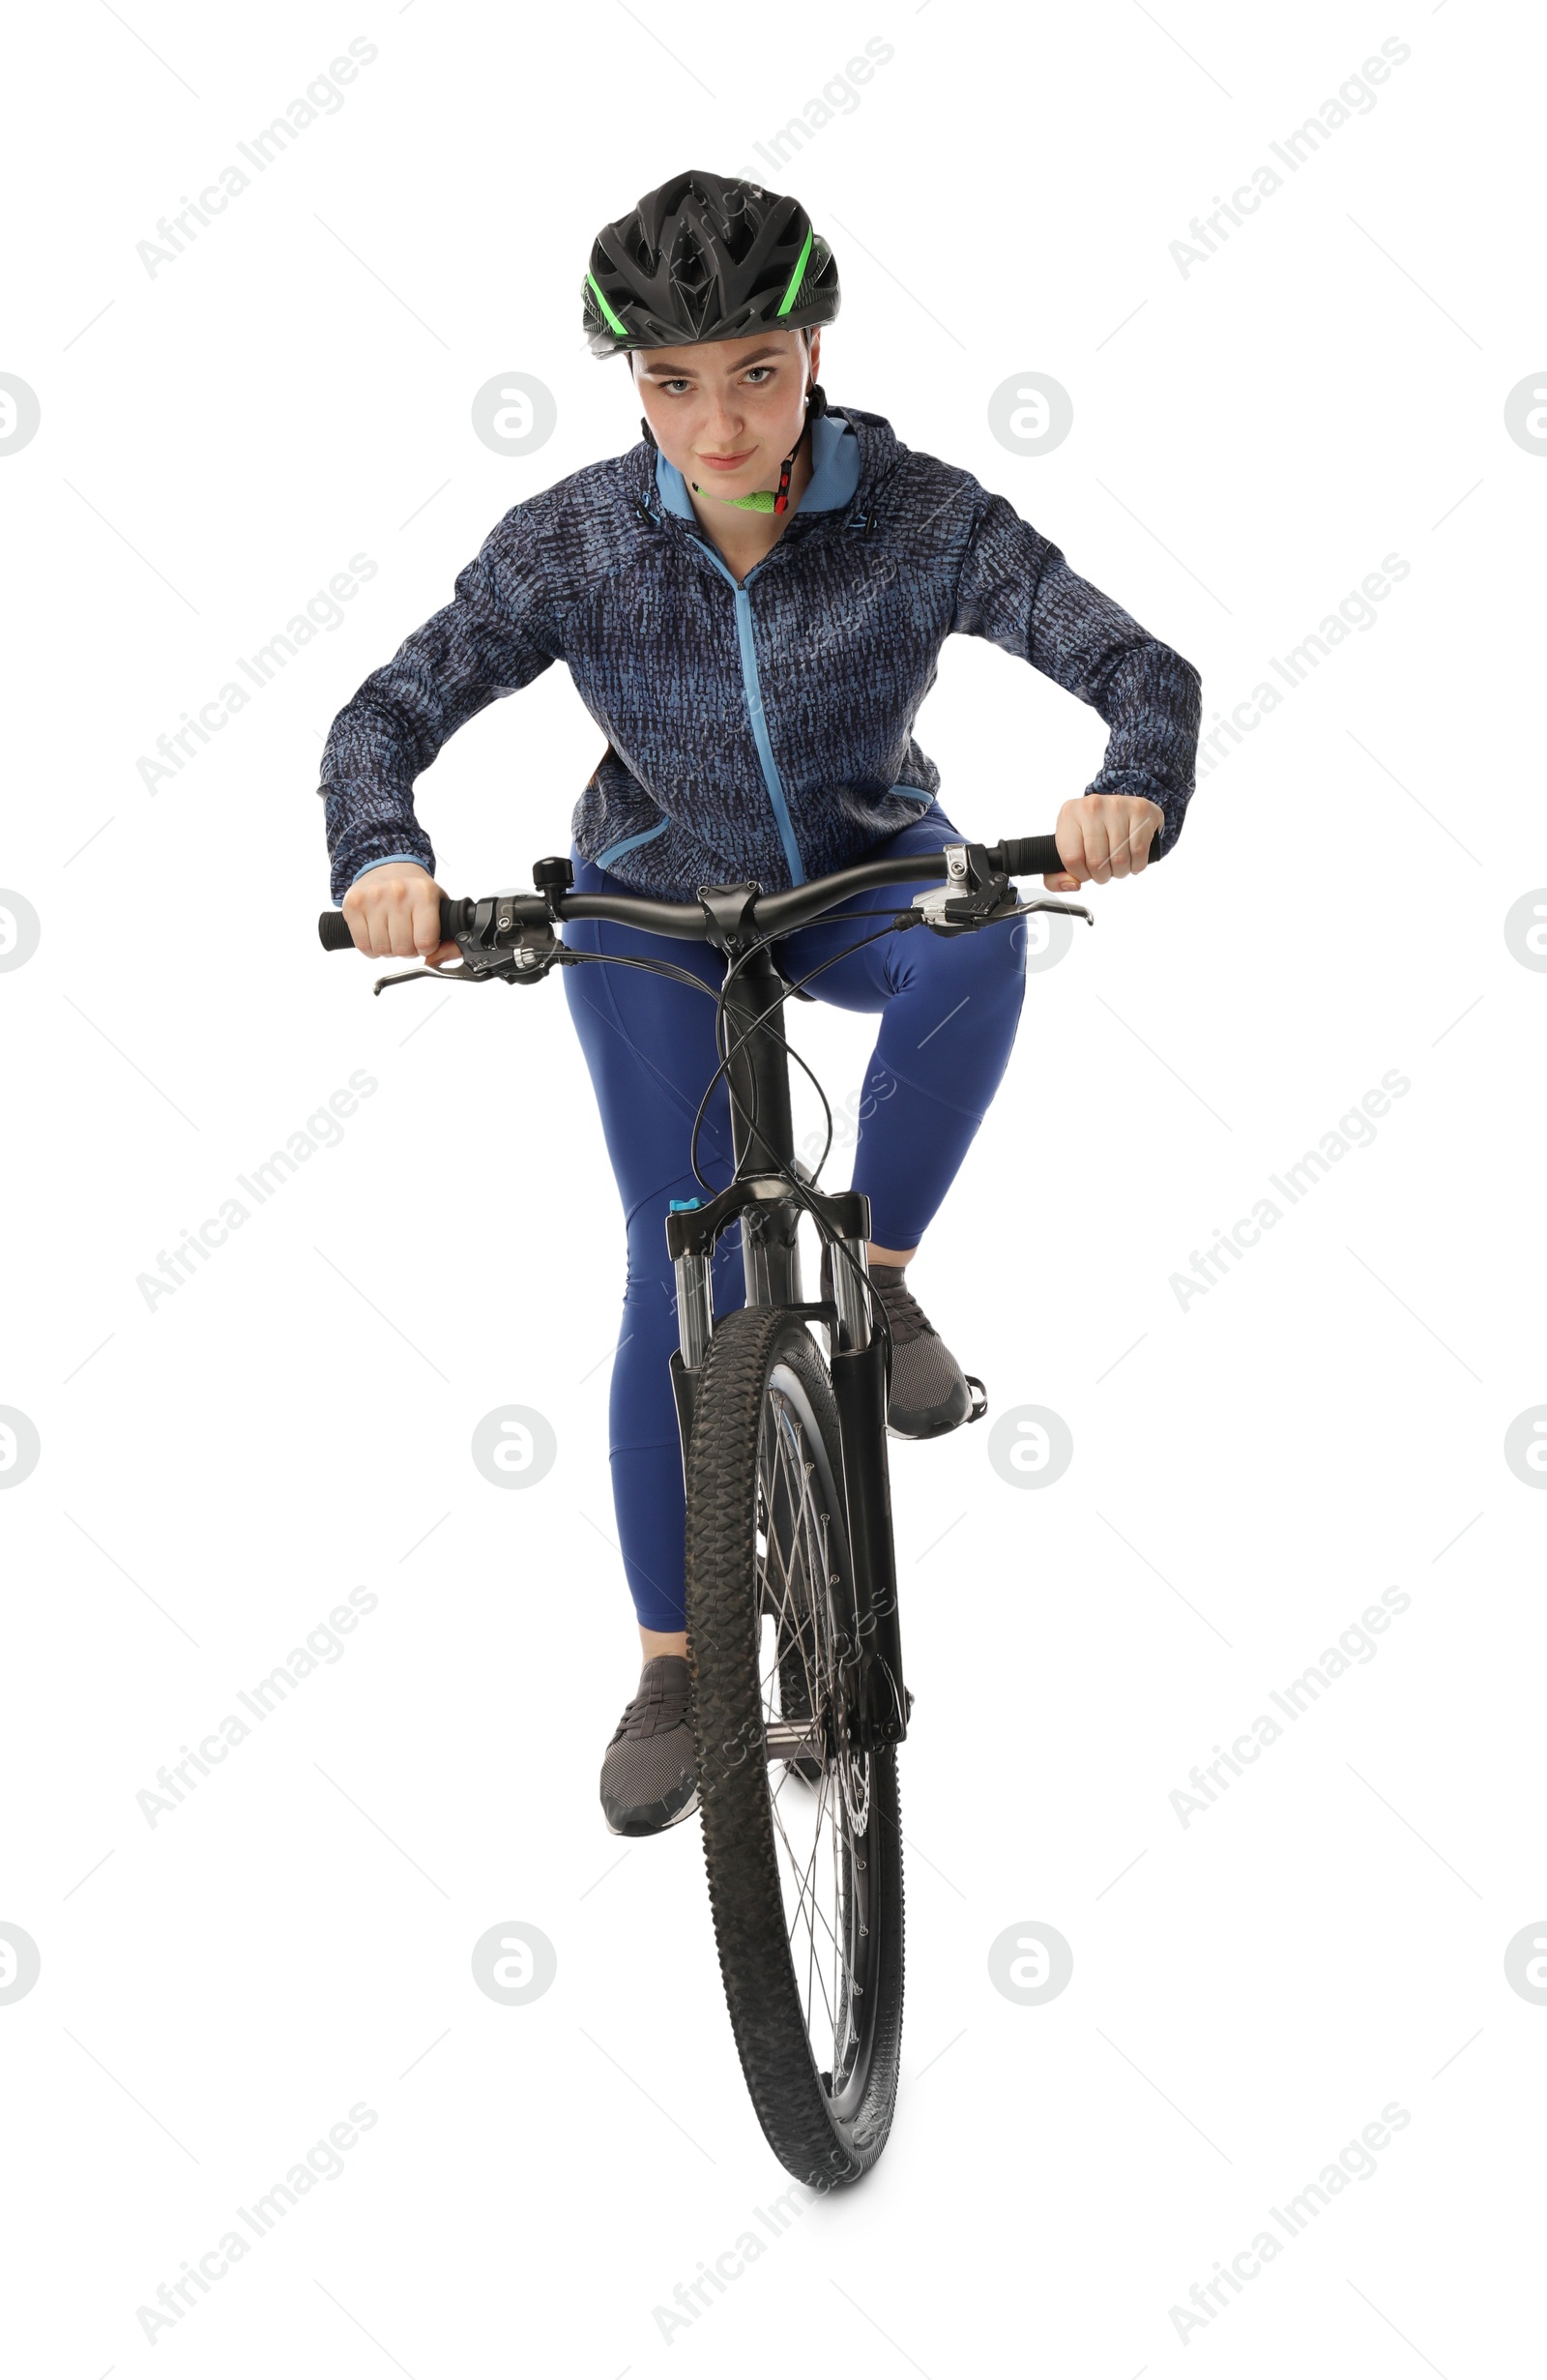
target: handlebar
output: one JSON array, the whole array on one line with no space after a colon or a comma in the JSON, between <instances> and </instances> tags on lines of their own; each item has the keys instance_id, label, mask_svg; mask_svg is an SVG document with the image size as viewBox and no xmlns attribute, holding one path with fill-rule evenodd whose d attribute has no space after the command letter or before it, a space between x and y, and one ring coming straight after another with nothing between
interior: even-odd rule
<instances>
[{"instance_id":1,"label":"handlebar","mask_svg":"<svg viewBox=\"0 0 1547 2380\"><path fill-rule=\"evenodd\" d=\"M853 894L900 881L939 881L948 874L944 849L902 857L863 862L785 891L760 895L747 908L746 921L758 934L784 934L809 923ZM541 926L555 921L601 920L678 939L701 941L708 938L709 919L701 903L668 901L649 896L554 893L499 896L498 906L512 926ZM984 856L994 871L1008 876L1059 873L1064 867L1054 836L1048 835L1004 840L986 848ZM470 927L478 902L443 895L441 902L441 938L451 941ZM318 917L319 937L324 951L343 951L356 947L342 910L329 910Z\"/></svg>"},{"instance_id":2,"label":"handlebar","mask_svg":"<svg viewBox=\"0 0 1547 2380\"><path fill-rule=\"evenodd\" d=\"M1007 839L989 849L990 862L1009 877L1036 874L1046 875L1064 872L1064 863L1054 836L1044 835L1015 839Z\"/></svg>"}]
</instances>

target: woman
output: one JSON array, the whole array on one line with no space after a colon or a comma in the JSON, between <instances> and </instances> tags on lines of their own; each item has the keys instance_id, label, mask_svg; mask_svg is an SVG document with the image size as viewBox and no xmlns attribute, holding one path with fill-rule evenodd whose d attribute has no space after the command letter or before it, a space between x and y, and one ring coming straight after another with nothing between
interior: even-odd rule
<instances>
[{"instance_id":1,"label":"woman","mask_svg":"<svg viewBox=\"0 0 1547 2380\"><path fill-rule=\"evenodd\" d=\"M1111 731L1100 772L1058 815L1059 891L1134 874L1176 840L1193 780L1201 694L1196 671L1067 567L1061 552L969 475L904 447L878 414L830 411L818 382L822 330L839 311L837 266L797 200L700 171L674 176L597 238L583 294L592 352L627 355L644 415L642 442L513 508L456 581L455 596L337 716L322 765L334 890L362 952L442 959L433 851L414 813L413 780L462 722L562 659L608 745L573 818L575 888L694 899L699 884L755 879L772 891L866 857L908 854L961 837L935 799L940 774L911 737L949 632L986 636L1095 706ZM641 971L584 966L564 973L628 1220L628 1281L610 1401L614 1503L645 1664L601 1769L602 1809L615 1833L655 1834L696 1807L683 1611L684 1482L667 1359L677 1339L663 1221L672 1198L694 1196L688 1129L716 1063L712 1004L691 988ZM891 1428L920 1438L959 1425L971 1410L963 1375L907 1287L906 1273L1006 1071L1022 1003L1024 959L1018 934L862 938L841 912L774 948L787 977L844 953L813 982L817 997L883 1017L866 1082L853 1184L871 1198L870 1271L892 1331ZM572 947L667 958L715 984L724 961L708 948L590 924L566 930ZM709 1107L699 1161L716 1189L733 1169L724 1083ZM741 1302L740 1249L728 1235L715 1268L717 1311Z\"/></svg>"}]
</instances>

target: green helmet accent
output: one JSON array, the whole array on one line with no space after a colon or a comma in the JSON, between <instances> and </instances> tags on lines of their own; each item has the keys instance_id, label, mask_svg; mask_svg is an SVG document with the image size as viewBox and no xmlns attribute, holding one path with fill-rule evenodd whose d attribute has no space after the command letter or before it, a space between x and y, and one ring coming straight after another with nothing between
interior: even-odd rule
<instances>
[{"instance_id":1,"label":"green helmet accent","mask_svg":"<svg viewBox=\"0 0 1547 2380\"><path fill-rule=\"evenodd\" d=\"M800 288L812 249L814 234L808 228L803 246L784 296L777 310L779 320L787 315Z\"/></svg>"},{"instance_id":2,"label":"green helmet accent","mask_svg":"<svg viewBox=\"0 0 1547 2380\"><path fill-rule=\"evenodd\" d=\"M588 273L587 278L588 284L606 322L617 338L628 340L628 335L627 327L612 310L603 292L592 274Z\"/></svg>"},{"instance_id":3,"label":"green helmet accent","mask_svg":"<svg viewBox=\"0 0 1547 2380\"><path fill-rule=\"evenodd\" d=\"M815 233L801 202L747 182L702 172L678 173L597 236L583 288L584 329L593 353L601 356L640 349L745 338L762 329L812 329L835 320L841 298L836 264L826 239Z\"/></svg>"}]
</instances>

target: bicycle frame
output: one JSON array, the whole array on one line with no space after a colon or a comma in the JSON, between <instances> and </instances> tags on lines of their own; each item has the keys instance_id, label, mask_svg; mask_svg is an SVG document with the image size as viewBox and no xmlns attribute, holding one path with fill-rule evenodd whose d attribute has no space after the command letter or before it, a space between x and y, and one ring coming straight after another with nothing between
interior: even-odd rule
<instances>
[{"instance_id":1,"label":"bicycle frame","mask_svg":"<svg viewBox=\"0 0 1547 2380\"><path fill-rule=\"evenodd\" d=\"M904 1741L911 1698L904 1683L887 1451L887 1347L872 1331L864 1277L870 1221L868 1198L858 1192L795 1194L777 1166L800 1175L793 1146L788 1061L778 1020L788 989L764 944L750 952L746 914L756 887L706 888L700 896L711 920L709 938L737 964L725 993L735 1169L730 1185L706 1203L676 1208L665 1223L675 1272L680 1341L670 1365L686 1466L697 1391L713 1332L711 1263L716 1239L735 1221L741 1225L746 1303L827 1322L832 1337L829 1367L840 1423L843 1488L858 1615L857 1677L852 1703L857 1747L866 1751ZM803 1300L797 1232L802 1212L811 1212L824 1238L833 1243L833 1301L815 1304Z\"/></svg>"},{"instance_id":2,"label":"bicycle frame","mask_svg":"<svg viewBox=\"0 0 1547 2380\"><path fill-rule=\"evenodd\" d=\"M686 1470L696 1397L714 1329L711 1261L719 1233L737 1221L742 1233L746 1303L826 1322L832 1335L829 1369L839 1418L844 1496L859 1614L854 1730L859 1749L880 1748L905 1740L911 1699L903 1681L887 1449L890 1335L873 1333L867 1277L868 1201L861 1192L820 1193L793 1152L787 1048L777 1019L790 989L769 956L770 940L793 933L857 893L915 880L938 885L896 921L956 933L1044 908L1091 920L1089 910L1051 899L1019 904L1008 881L1013 874L1052 874L1064 866L1055 837L1042 836L871 860L769 896L754 882L700 888L697 903L571 893L571 862L555 856L535 864L533 893L507 893L480 901L441 898L441 930L462 953L457 968L420 968L377 979L375 992L409 981L536 983L568 955L556 933L563 922L608 918L671 938L711 941L732 963L723 993L735 1165L731 1184L705 1204L695 1199L669 1214L665 1227L676 1278L680 1343L670 1366ZM801 1213L809 1212L833 1251L832 1303L803 1300L797 1234ZM318 920L324 949L353 948L348 922L332 912Z\"/></svg>"}]
</instances>

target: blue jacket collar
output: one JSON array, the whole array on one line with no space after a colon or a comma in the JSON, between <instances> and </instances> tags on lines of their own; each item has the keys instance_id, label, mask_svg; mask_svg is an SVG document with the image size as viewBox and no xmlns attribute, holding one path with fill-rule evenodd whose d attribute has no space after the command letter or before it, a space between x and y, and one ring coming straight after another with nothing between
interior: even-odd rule
<instances>
[{"instance_id":1,"label":"blue jacket collar","mask_svg":"<svg viewBox=\"0 0 1547 2380\"><path fill-rule=\"evenodd\" d=\"M859 484L861 469L860 442L842 416L823 415L812 425L813 475L797 509L801 514L843 508L853 501ZM684 475L657 451L656 461L656 484L665 509L676 515L691 519L696 517Z\"/></svg>"}]
</instances>

